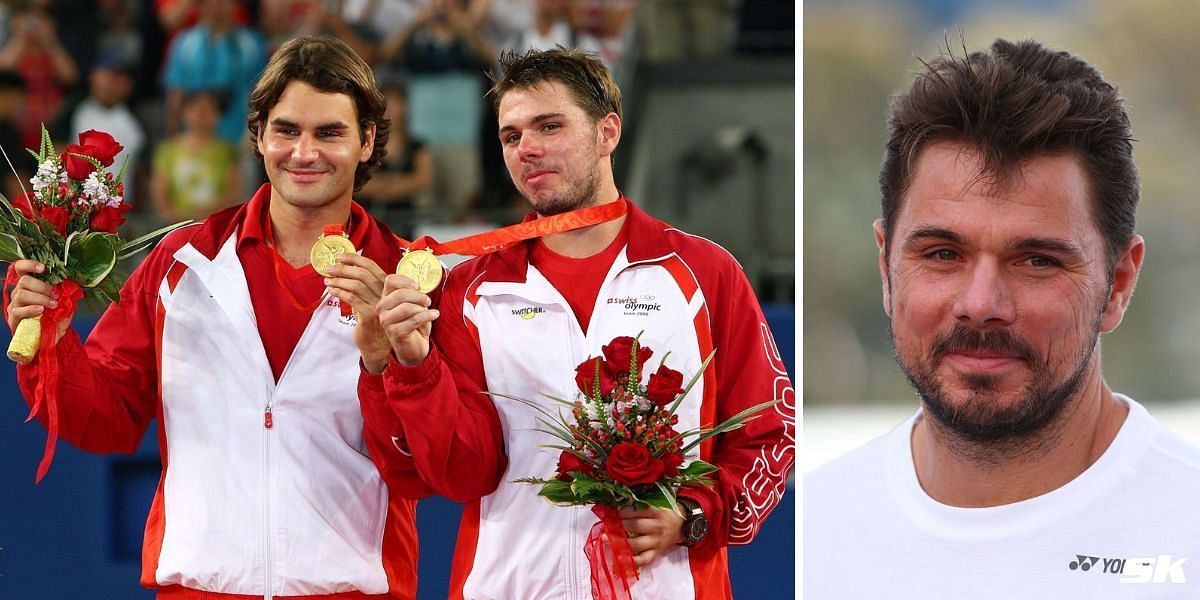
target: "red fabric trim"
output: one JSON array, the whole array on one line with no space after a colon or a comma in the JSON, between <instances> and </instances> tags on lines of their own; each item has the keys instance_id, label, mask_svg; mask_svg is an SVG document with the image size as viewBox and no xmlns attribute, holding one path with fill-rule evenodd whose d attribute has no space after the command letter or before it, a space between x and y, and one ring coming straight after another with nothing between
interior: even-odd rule
<instances>
[{"instance_id":1,"label":"red fabric trim","mask_svg":"<svg viewBox=\"0 0 1200 600\"><path fill-rule=\"evenodd\" d=\"M481 501L477 500L465 506L461 520L452 561L450 582L448 596L449 600L464 600L463 593L465 582L473 567L473 562L477 550L481 513Z\"/></svg>"},{"instance_id":2,"label":"red fabric trim","mask_svg":"<svg viewBox=\"0 0 1200 600\"><path fill-rule=\"evenodd\" d=\"M708 552L689 549L689 565L693 580L696 600L732 600L733 596L730 581L728 575L728 560L726 547L722 546L714 550L710 548Z\"/></svg>"},{"instance_id":3,"label":"red fabric trim","mask_svg":"<svg viewBox=\"0 0 1200 600\"><path fill-rule=\"evenodd\" d=\"M249 595L218 593L191 589L176 585L158 588L156 596L157 600L261 600L264 595ZM282 596L272 596L276 598L294 600L359 600L388 599L389 595L369 595L358 592L344 592L324 595Z\"/></svg>"},{"instance_id":4,"label":"red fabric trim","mask_svg":"<svg viewBox=\"0 0 1200 600\"><path fill-rule=\"evenodd\" d=\"M389 490L388 512L386 518L382 549L383 566L389 585L389 594L394 598L411 599L416 598L417 582L417 566L419 547L415 519L416 501L399 497L396 490Z\"/></svg>"}]
</instances>

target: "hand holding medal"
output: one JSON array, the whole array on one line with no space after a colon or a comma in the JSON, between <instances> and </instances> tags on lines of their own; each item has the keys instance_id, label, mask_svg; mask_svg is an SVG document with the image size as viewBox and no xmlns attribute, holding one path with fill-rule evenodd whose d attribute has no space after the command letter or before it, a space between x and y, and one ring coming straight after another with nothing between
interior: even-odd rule
<instances>
[{"instance_id":1,"label":"hand holding medal","mask_svg":"<svg viewBox=\"0 0 1200 600\"><path fill-rule=\"evenodd\" d=\"M340 225L329 225L324 228L324 235L318 239L309 254L313 268L325 278L324 282L331 295L339 299L343 317L355 314L354 340L360 351L364 365L370 372L379 373L386 367L391 349L375 311L383 291L385 272L370 258L359 255Z\"/></svg>"},{"instance_id":2,"label":"hand holding medal","mask_svg":"<svg viewBox=\"0 0 1200 600\"><path fill-rule=\"evenodd\" d=\"M388 276L384 283L383 296L376 308L382 325L398 361L409 366L421 363L429 354L431 326L440 313L434 308L428 294L437 288L443 277L443 268L437 254L483 255L498 251L523 241L592 226L622 217L629 211L627 201L623 197L616 201L548 217L543 217L500 229L477 234L442 243L425 236L413 242L397 265L396 275Z\"/></svg>"}]
</instances>

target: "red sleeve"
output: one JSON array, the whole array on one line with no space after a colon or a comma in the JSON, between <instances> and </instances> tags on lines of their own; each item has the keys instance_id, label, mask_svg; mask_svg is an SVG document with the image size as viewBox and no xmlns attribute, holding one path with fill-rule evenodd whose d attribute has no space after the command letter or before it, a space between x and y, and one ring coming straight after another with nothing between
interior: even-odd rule
<instances>
[{"instance_id":1,"label":"red sleeve","mask_svg":"<svg viewBox=\"0 0 1200 600\"><path fill-rule=\"evenodd\" d=\"M49 399L59 406L59 436L83 450L100 453L122 452L130 453L136 450L150 422L157 414L159 398L155 326L158 286L171 262L172 252L160 247L137 268L122 288L119 301L108 308L83 344L75 330L70 330L57 345L58 379L49 385ZM18 383L27 403L32 403L33 393L48 355L38 357L31 365L17 367ZM45 425L47 410L44 406L37 417Z\"/></svg>"},{"instance_id":2,"label":"red sleeve","mask_svg":"<svg viewBox=\"0 0 1200 600\"><path fill-rule=\"evenodd\" d=\"M710 461L719 469L713 474L715 487L696 486L682 490L681 494L699 502L709 522L709 533L696 547L697 552L711 551L729 544L746 544L752 540L769 514L782 498L794 459L795 443L795 396L793 387L760 307L747 279L735 261L721 249L713 247L715 255L693 263L707 302L715 352L713 365L716 381L717 422L721 422L749 407L773 400L782 401L760 412L742 428L717 436Z\"/></svg>"},{"instance_id":3,"label":"red sleeve","mask_svg":"<svg viewBox=\"0 0 1200 600\"><path fill-rule=\"evenodd\" d=\"M382 375L371 374L361 369L358 391L364 422L364 435L369 452L390 492L404 498L417 499L432 495L433 491L423 481L417 471L402 430L398 415L388 404L386 390Z\"/></svg>"},{"instance_id":4,"label":"red sleeve","mask_svg":"<svg viewBox=\"0 0 1200 600\"><path fill-rule=\"evenodd\" d=\"M454 270L450 275L437 305L441 314L434 324L434 346L425 361L413 367L406 367L392 360L382 377L390 414L365 414L369 439L398 441L391 449L383 448L376 461L382 471L401 456L411 459L422 480L433 492L462 503L474 501L494 491L499 484L507 464L499 418L492 400L482 392L486 389L482 357L463 310L466 294L466 278L461 270Z\"/></svg>"}]
</instances>

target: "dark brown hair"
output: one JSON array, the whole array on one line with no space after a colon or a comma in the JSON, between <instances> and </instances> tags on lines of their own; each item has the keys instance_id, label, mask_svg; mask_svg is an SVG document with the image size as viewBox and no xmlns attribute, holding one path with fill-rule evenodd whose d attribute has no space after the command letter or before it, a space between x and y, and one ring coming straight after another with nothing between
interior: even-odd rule
<instances>
[{"instance_id":1,"label":"dark brown hair","mask_svg":"<svg viewBox=\"0 0 1200 600\"><path fill-rule=\"evenodd\" d=\"M255 88L250 94L248 124L252 142L256 142L270 111L279 100L288 84L294 81L301 81L323 92L345 94L351 98L356 110L360 137L365 145L367 130L372 123L376 126L375 143L373 153L368 160L359 164L355 170L354 191L360 190L384 157L390 130L390 122L385 117L386 100L377 88L371 67L345 43L333 37L321 35L299 37L286 42L273 54ZM255 153L261 157L255 144Z\"/></svg>"},{"instance_id":2,"label":"dark brown hair","mask_svg":"<svg viewBox=\"0 0 1200 600\"><path fill-rule=\"evenodd\" d=\"M512 51L505 52L500 59L501 74L492 78L494 85L488 92L497 110L504 95L511 90L530 88L547 81L556 81L566 86L576 103L593 121L598 121L610 113L622 116L621 93L607 68L595 55L575 49L568 49L560 46L551 50L530 50L522 54Z\"/></svg>"},{"instance_id":3,"label":"dark brown hair","mask_svg":"<svg viewBox=\"0 0 1200 600\"><path fill-rule=\"evenodd\" d=\"M1079 157L1088 181L1095 222L1106 243L1108 270L1111 276L1117 257L1133 236L1139 193L1138 173L1133 160L1130 120L1116 88L1105 81L1094 67L1067 52L1051 50L1030 39L1014 43L999 38L987 52L972 52L960 58L949 52L926 63L910 88L894 98L889 109L888 136L880 174L882 215L885 231L885 253L891 239L891 227L911 180L916 162L924 148L941 141L962 143L978 152L983 165L980 175L1001 186L1010 181L1019 170L1021 160L1044 154L1062 153Z\"/></svg>"}]
</instances>

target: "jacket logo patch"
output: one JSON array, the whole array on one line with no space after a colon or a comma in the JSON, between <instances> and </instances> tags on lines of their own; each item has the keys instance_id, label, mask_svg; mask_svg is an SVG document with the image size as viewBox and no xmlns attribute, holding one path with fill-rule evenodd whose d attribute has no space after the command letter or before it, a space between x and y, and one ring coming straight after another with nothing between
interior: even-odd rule
<instances>
[{"instance_id":1,"label":"jacket logo patch","mask_svg":"<svg viewBox=\"0 0 1200 600\"><path fill-rule=\"evenodd\" d=\"M350 315L340 316L338 320L339 323L352 327L357 326L357 314L351 313ZM325 303L325 306L337 308L340 312L341 303L340 299L331 296Z\"/></svg>"},{"instance_id":2,"label":"jacket logo patch","mask_svg":"<svg viewBox=\"0 0 1200 600\"><path fill-rule=\"evenodd\" d=\"M662 310L661 304L657 303L655 296L648 294L644 294L639 297L629 296L608 298L605 304L612 305L619 305L623 310L624 316L650 316L651 313L658 312Z\"/></svg>"},{"instance_id":3,"label":"jacket logo patch","mask_svg":"<svg viewBox=\"0 0 1200 600\"><path fill-rule=\"evenodd\" d=\"M524 307L526 308L514 309L510 312L515 316L518 316L524 320L532 320L537 314L546 312L545 308L539 307Z\"/></svg>"}]
</instances>

